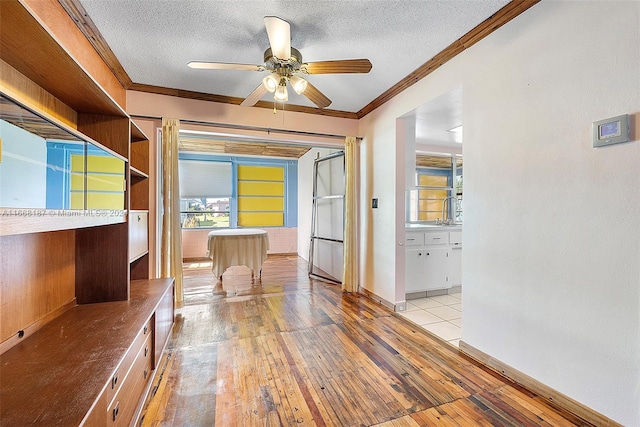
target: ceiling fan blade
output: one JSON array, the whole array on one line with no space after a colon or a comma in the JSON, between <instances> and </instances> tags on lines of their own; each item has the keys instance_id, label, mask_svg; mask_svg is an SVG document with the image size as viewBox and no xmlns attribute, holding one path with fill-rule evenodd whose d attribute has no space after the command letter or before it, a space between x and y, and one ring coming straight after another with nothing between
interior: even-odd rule
<instances>
[{"instance_id":1,"label":"ceiling fan blade","mask_svg":"<svg viewBox=\"0 0 640 427\"><path fill-rule=\"evenodd\" d=\"M307 82L307 86L303 94L305 96L320 108L326 108L333 102L328 98L314 86L309 82Z\"/></svg>"},{"instance_id":2,"label":"ceiling fan blade","mask_svg":"<svg viewBox=\"0 0 640 427\"><path fill-rule=\"evenodd\" d=\"M262 71L264 67L257 65L248 64L230 63L208 62L190 61L187 66L194 69L202 69L225 70L237 70L258 71Z\"/></svg>"},{"instance_id":3,"label":"ceiling fan blade","mask_svg":"<svg viewBox=\"0 0 640 427\"><path fill-rule=\"evenodd\" d=\"M321 61L308 63L303 65L303 69L305 69L308 74L331 74L354 73L367 73L371 70L372 66L371 62L367 59L351 59L349 60L343 60Z\"/></svg>"},{"instance_id":4,"label":"ceiling fan blade","mask_svg":"<svg viewBox=\"0 0 640 427\"><path fill-rule=\"evenodd\" d=\"M285 61L289 59L291 55L291 44L290 27L289 23L275 16L264 16L264 21L273 55L277 58Z\"/></svg>"},{"instance_id":5,"label":"ceiling fan blade","mask_svg":"<svg viewBox=\"0 0 640 427\"><path fill-rule=\"evenodd\" d=\"M257 87L256 87L240 105L247 107L254 106L268 91L262 83Z\"/></svg>"}]
</instances>

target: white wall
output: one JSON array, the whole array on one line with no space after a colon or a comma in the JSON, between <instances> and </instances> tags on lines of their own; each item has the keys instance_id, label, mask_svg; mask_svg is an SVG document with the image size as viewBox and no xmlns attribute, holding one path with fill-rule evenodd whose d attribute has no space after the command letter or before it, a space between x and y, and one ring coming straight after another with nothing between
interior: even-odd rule
<instances>
[{"instance_id":1,"label":"white wall","mask_svg":"<svg viewBox=\"0 0 640 427\"><path fill-rule=\"evenodd\" d=\"M5 121L0 119L0 137L2 141L2 160L0 164L0 207L46 208L46 191L47 149L45 140Z\"/></svg>"},{"instance_id":2,"label":"white wall","mask_svg":"<svg viewBox=\"0 0 640 427\"><path fill-rule=\"evenodd\" d=\"M362 153L363 205L372 197L380 197L379 210L363 209L363 285L383 298L401 298L395 278L402 277L395 264L404 231L400 219L403 204L393 205L394 192L404 180L404 171L398 159L405 151L395 142L394 119L461 83L464 88L465 166L464 283L462 340L624 425L640 425L640 144L637 140L640 121L640 2L595 1L591 2L544 1L535 6L360 121L360 134L365 137ZM636 142L596 149L591 148L591 122L626 113L633 114Z\"/></svg>"}]
</instances>

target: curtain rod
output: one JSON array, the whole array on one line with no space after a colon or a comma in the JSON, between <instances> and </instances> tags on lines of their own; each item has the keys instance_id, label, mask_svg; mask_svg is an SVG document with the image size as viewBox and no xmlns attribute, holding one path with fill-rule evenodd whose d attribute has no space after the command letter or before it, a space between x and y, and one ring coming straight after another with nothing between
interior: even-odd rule
<instances>
[{"instance_id":1,"label":"curtain rod","mask_svg":"<svg viewBox=\"0 0 640 427\"><path fill-rule=\"evenodd\" d=\"M181 123L185 123L197 125L212 126L239 130L256 131L266 132L267 134L274 133L297 135L320 137L339 139L345 139L346 135L344 135L310 132L275 128L269 128L253 126L222 123L183 119L179 119ZM153 120L162 120L162 117L147 116L141 115L130 115L131 118L136 119L134 118ZM363 137L356 137L357 140L361 141Z\"/></svg>"}]
</instances>

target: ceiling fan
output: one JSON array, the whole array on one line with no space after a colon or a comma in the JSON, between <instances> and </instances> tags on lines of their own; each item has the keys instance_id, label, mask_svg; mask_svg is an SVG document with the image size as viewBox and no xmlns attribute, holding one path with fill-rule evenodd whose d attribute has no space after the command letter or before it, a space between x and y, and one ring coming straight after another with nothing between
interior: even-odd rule
<instances>
[{"instance_id":1,"label":"ceiling fan","mask_svg":"<svg viewBox=\"0 0 640 427\"><path fill-rule=\"evenodd\" d=\"M253 106L268 92L274 93L274 100L284 102L288 100L287 82L289 83L295 92L305 96L321 109L327 107L333 102L309 82L297 74L331 74L354 73L368 73L373 66L368 59L333 60L303 63L301 52L291 46L290 27L289 23L275 16L265 16L264 21L269 40L270 46L264 53L264 63L259 65L232 63L206 62L192 61L187 64L190 68L198 69L268 71L269 73L262 82L240 105L245 106Z\"/></svg>"}]
</instances>

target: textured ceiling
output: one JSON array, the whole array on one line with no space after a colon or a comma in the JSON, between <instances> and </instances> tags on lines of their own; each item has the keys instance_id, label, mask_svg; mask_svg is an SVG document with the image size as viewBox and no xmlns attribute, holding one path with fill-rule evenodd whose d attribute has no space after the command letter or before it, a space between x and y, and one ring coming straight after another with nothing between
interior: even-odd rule
<instances>
[{"instance_id":1,"label":"textured ceiling","mask_svg":"<svg viewBox=\"0 0 640 427\"><path fill-rule=\"evenodd\" d=\"M379 1L368 0L348 1L320 1L168 0L79 0L130 78L134 83L242 98L246 97L259 83L266 74L252 71L200 70L187 68L186 63L192 60L262 64L264 51L269 45L263 21L264 16L277 16L291 23L292 46L300 50L306 62L340 59L368 58L374 66L369 74L343 75L311 75L308 80L333 101L328 109L352 112L358 111L505 5L509 1L501 0L454 1L411 0ZM314 107L306 98L289 90L289 104ZM271 100L269 93L263 100Z\"/></svg>"}]
</instances>

